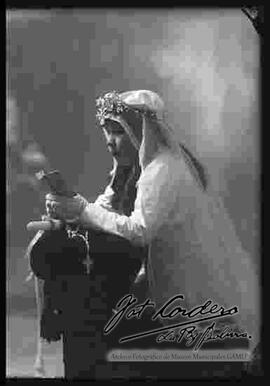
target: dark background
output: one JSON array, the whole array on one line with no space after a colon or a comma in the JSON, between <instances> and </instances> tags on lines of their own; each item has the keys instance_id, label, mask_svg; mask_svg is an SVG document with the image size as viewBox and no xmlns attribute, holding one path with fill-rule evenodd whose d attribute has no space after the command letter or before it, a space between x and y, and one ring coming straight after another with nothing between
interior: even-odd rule
<instances>
[{"instance_id":1,"label":"dark background","mask_svg":"<svg viewBox=\"0 0 270 386\"><path fill-rule=\"evenodd\" d=\"M23 258L25 250L33 235L26 231L27 222L39 218L44 211L43 193L34 178L34 172L41 168L58 169L64 174L70 185L92 201L104 188L112 165L110 156L106 151L102 134L95 124L95 98L102 92L112 90L150 89L160 94L167 105L169 123L177 129L179 139L186 143L208 168L214 188L223 197L244 246L250 253L255 262L259 262L259 205L260 157L259 46L259 36L250 22L240 9L178 9L159 10L125 9L17 10L7 11L7 41L6 45L7 81L7 293L10 312L20 309L31 309L34 305L34 291L32 282L27 284L24 280L27 274L27 260Z\"/></svg>"}]
</instances>

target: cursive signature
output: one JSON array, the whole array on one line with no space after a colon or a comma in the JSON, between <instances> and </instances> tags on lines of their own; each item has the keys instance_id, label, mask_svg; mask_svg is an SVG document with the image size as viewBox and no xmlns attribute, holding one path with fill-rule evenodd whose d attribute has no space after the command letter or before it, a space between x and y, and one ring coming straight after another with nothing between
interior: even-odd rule
<instances>
[{"instance_id":1,"label":"cursive signature","mask_svg":"<svg viewBox=\"0 0 270 386\"><path fill-rule=\"evenodd\" d=\"M147 331L121 338L119 342L121 343L130 340L141 338L145 336L165 332L166 339L173 339L173 331L177 328L185 326L182 330L180 341L186 333L190 340L195 333L194 326L189 326L189 325L220 318L238 313L238 307L236 306L226 309L224 307L214 303L209 298L203 305L198 305L190 310L185 309L179 305L179 301L184 300L184 295L178 294L169 299L166 303L155 312L151 319L154 320L157 318L164 320L168 319L170 320L180 315L186 317L191 320ZM130 294L126 294L117 304L114 313L104 328L104 333L108 334L119 324L123 317L127 319L135 318L140 319L146 308L151 307L154 311L156 307L154 302L147 298L143 303L139 304L137 298ZM191 333L192 330L193 335Z\"/></svg>"}]
</instances>

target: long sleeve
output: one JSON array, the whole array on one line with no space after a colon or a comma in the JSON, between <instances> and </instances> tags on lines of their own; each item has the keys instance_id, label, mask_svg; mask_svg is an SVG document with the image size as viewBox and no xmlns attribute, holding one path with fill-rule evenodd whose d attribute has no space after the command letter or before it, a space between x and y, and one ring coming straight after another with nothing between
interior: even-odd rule
<instances>
[{"instance_id":1,"label":"long sleeve","mask_svg":"<svg viewBox=\"0 0 270 386\"><path fill-rule=\"evenodd\" d=\"M114 191L112 189L110 185L108 185L105 190L104 193L98 196L94 204L95 204L107 209L108 210L113 210L112 203L112 199L114 195Z\"/></svg>"},{"instance_id":2,"label":"long sleeve","mask_svg":"<svg viewBox=\"0 0 270 386\"><path fill-rule=\"evenodd\" d=\"M101 207L95 203L87 205L81 216L81 223L86 227L91 226L104 231L121 236L136 244L145 245L154 237L158 229L165 220L174 204L174 199L177 189L174 189L174 184L173 171L171 167L172 163L168 161L167 157L162 156L156 159L149 164L143 172L138 182L138 186L137 195L133 211L130 216L121 215L117 213L111 212L106 209Z\"/></svg>"}]
</instances>

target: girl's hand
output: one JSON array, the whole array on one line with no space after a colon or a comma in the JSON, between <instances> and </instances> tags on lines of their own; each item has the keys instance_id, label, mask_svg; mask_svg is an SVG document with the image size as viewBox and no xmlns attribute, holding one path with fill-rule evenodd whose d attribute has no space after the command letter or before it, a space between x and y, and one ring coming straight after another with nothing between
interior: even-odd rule
<instances>
[{"instance_id":1,"label":"girl's hand","mask_svg":"<svg viewBox=\"0 0 270 386\"><path fill-rule=\"evenodd\" d=\"M85 198L78 194L71 198L48 193L45 198L46 213L49 217L63 220L67 222L73 222L77 220L80 216L83 211L88 204L88 202Z\"/></svg>"}]
</instances>

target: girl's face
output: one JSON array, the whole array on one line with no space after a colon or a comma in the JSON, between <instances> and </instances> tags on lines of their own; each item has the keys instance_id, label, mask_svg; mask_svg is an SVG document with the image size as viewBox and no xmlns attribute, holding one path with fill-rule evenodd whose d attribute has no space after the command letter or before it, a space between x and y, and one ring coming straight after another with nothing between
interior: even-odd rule
<instances>
[{"instance_id":1,"label":"girl's face","mask_svg":"<svg viewBox=\"0 0 270 386\"><path fill-rule=\"evenodd\" d=\"M106 120L103 129L106 141L107 146L109 151L116 160L117 160L118 164L125 165L129 165L133 164L139 152L136 150L129 137L122 126L118 122L111 120Z\"/></svg>"}]
</instances>

